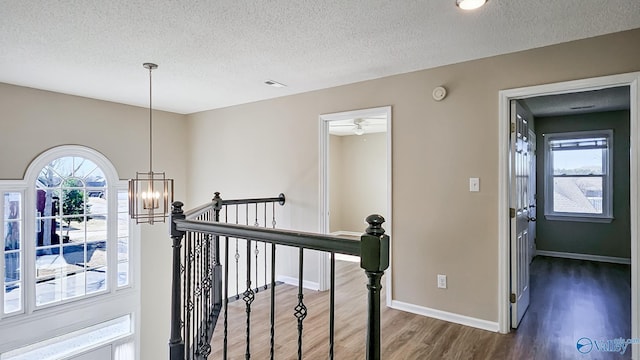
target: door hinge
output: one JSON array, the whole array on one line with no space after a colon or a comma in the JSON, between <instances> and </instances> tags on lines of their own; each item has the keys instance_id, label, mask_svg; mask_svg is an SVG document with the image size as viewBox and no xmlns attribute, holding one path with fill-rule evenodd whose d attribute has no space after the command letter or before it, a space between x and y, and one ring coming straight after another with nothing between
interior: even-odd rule
<instances>
[{"instance_id":1,"label":"door hinge","mask_svg":"<svg viewBox=\"0 0 640 360\"><path fill-rule=\"evenodd\" d=\"M509 210L510 218L515 218L516 214L516 212L515 208L510 208Z\"/></svg>"},{"instance_id":2,"label":"door hinge","mask_svg":"<svg viewBox=\"0 0 640 360\"><path fill-rule=\"evenodd\" d=\"M516 303L516 295L515 293L511 293L510 296L510 303Z\"/></svg>"},{"instance_id":3,"label":"door hinge","mask_svg":"<svg viewBox=\"0 0 640 360\"><path fill-rule=\"evenodd\" d=\"M514 133L516 130L516 125L513 121L511 124L510 122L510 129L511 133Z\"/></svg>"}]
</instances>

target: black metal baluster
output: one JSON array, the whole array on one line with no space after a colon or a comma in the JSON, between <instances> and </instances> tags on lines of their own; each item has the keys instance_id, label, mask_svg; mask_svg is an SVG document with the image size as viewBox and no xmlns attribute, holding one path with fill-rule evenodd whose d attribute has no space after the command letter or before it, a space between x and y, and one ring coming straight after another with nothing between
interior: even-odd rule
<instances>
[{"instance_id":1,"label":"black metal baluster","mask_svg":"<svg viewBox=\"0 0 640 360\"><path fill-rule=\"evenodd\" d=\"M205 235L205 244L204 242L205 250L204 263L206 270L203 282L203 288L205 303L205 309L203 319L204 323L202 335L202 345L200 349L200 354L203 358L207 358L211 351L210 341L213 330L212 327L212 318L214 302L214 295L216 299L222 295L218 292L220 291L212 293L213 271L213 256L215 256L212 250L212 235ZM215 303L216 305L220 305L220 303Z\"/></svg>"},{"instance_id":2,"label":"black metal baluster","mask_svg":"<svg viewBox=\"0 0 640 360\"><path fill-rule=\"evenodd\" d=\"M191 352L193 335L192 328L192 322L193 302L191 288L192 290L192 274L193 256L192 249L193 233L188 231L187 235L186 250L186 265L185 270L186 278L185 297L186 295L185 308L186 315L185 318L185 348L187 352Z\"/></svg>"},{"instance_id":3,"label":"black metal baluster","mask_svg":"<svg viewBox=\"0 0 640 360\"><path fill-rule=\"evenodd\" d=\"M226 360L228 355L227 351L228 343L228 310L229 296L228 292L229 268L227 264L229 263L229 238L225 236L225 256L224 281L225 286L224 289L224 328L223 351L223 359Z\"/></svg>"},{"instance_id":4,"label":"black metal baluster","mask_svg":"<svg viewBox=\"0 0 640 360\"><path fill-rule=\"evenodd\" d=\"M250 359L250 327L251 323L250 321L251 305L255 297L255 293L253 291L251 287L251 240L246 239L247 245L247 251L246 288L245 292L243 294L243 300L245 301L246 313L246 346L245 359Z\"/></svg>"},{"instance_id":5,"label":"black metal baluster","mask_svg":"<svg viewBox=\"0 0 640 360\"><path fill-rule=\"evenodd\" d=\"M276 252L275 245L271 243L271 293L270 316L270 359L273 360L274 358L275 334L275 273L275 266Z\"/></svg>"},{"instance_id":6,"label":"black metal baluster","mask_svg":"<svg viewBox=\"0 0 640 360\"><path fill-rule=\"evenodd\" d=\"M225 235L224 240L224 307L224 336L222 348L222 355L224 360L227 360L227 350L229 335L229 267L229 237ZM223 208L224 208L224 222L229 224L229 208L226 204Z\"/></svg>"},{"instance_id":7,"label":"black metal baluster","mask_svg":"<svg viewBox=\"0 0 640 360\"><path fill-rule=\"evenodd\" d=\"M330 317L329 332L329 359L332 360L334 357L334 340L335 318L335 253L331 251L330 276L330 305L329 313Z\"/></svg>"},{"instance_id":8,"label":"black metal baluster","mask_svg":"<svg viewBox=\"0 0 640 360\"><path fill-rule=\"evenodd\" d=\"M235 262L236 272L235 270L236 278L236 293L235 297L237 301L238 300L240 296L239 287L239 260L240 256L238 248L238 238L235 238ZM236 226L239 222L238 217L239 216L238 209L238 204L236 204L235 207L235 222Z\"/></svg>"},{"instance_id":9,"label":"black metal baluster","mask_svg":"<svg viewBox=\"0 0 640 360\"><path fill-rule=\"evenodd\" d=\"M203 307L202 300L201 284L202 268L201 260L202 256L202 233L197 233L194 238L194 277L194 318L193 322L194 326L194 341L192 353L194 358L198 355L200 346L202 317L202 311Z\"/></svg>"},{"instance_id":10,"label":"black metal baluster","mask_svg":"<svg viewBox=\"0 0 640 360\"><path fill-rule=\"evenodd\" d=\"M255 244L255 261L256 259L255 266L255 280L256 278L255 286L256 284L255 292L258 293L260 289L259 288L259 264L258 259L259 261L259 256L258 241L256 241ZM255 206L255 219L254 226L258 227L259 226L258 217L258 203L256 203Z\"/></svg>"},{"instance_id":11,"label":"black metal baluster","mask_svg":"<svg viewBox=\"0 0 640 360\"><path fill-rule=\"evenodd\" d=\"M264 242L264 286L264 290L267 290L268 286L267 279L267 244L268 243ZM266 229L267 225L267 203L264 203L264 226Z\"/></svg>"},{"instance_id":12,"label":"black metal baluster","mask_svg":"<svg viewBox=\"0 0 640 360\"><path fill-rule=\"evenodd\" d=\"M307 309L303 301L304 296L303 293L303 255L304 249L299 247L299 266L298 299L298 303L295 309L294 315L297 319L298 327L298 360L302 360L302 344L303 322L307 315Z\"/></svg>"},{"instance_id":13,"label":"black metal baluster","mask_svg":"<svg viewBox=\"0 0 640 360\"><path fill-rule=\"evenodd\" d=\"M229 282L229 237L225 236L225 247L224 270L224 328L223 351L223 359L227 360L228 352L228 314L229 292L228 294ZM224 205L225 217L225 223L228 223L228 206Z\"/></svg>"},{"instance_id":14,"label":"black metal baluster","mask_svg":"<svg viewBox=\"0 0 640 360\"><path fill-rule=\"evenodd\" d=\"M203 282L205 274L204 271L204 249L204 237L208 235L201 233L198 239L197 258L197 268L198 273L196 277L197 281L196 288L196 292L198 304L197 309L197 320L196 324L197 328L197 337L198 341L196 355L199 355L202 344L204 318L206 310L206 304L204 294Z\"/></svg>"},{"instance_id":15,"label":"black metal baluster","mask_svg":"<svg viewBox=\"0 0 640 360\"><path fill-rule=\"evenodd\" d=\"M276 202L272 203L272 228L275 229L276 227L275 210L275 203Z\"/></svg>"}]
</instances>

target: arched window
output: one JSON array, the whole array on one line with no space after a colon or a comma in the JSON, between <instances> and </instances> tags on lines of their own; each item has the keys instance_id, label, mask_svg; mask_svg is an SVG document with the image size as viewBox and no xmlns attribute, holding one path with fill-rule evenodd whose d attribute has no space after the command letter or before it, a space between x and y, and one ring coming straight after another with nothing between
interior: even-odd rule
<instances>
[{"instance_id":1,"label":"arched window","mask_svg":"<svg viewBox=\"0 0 640 360\"><path fill-rule=\"evenodd\" d=\"M35 252L36 284L35 289L36 305L38 306L107 291L109 287L109 272L117 271L119 286L128 284L128 219L126 215L126 197L120 214L110 208L108 199L109 195L108 186L103 170L91 160L83 157L65 156L53 160L42 169L36 181L36 244ZM108 261L110 254L107 244L110 238L117 242L119 266L111 267ZM117 231L122 237L111 236L108 221L110 216L117 216Z\"/></svg>"},{"instance_id":2,"label":"arched window","mask_svg":"<svg viewBox=\"0 0 640 360\"><path fill-rule=\"evenodd\" d=\"M119 321L132 324L139 299L139 292L135 285L136 246L132 246L126 181L119 180L114 167L103 155L89 148L78 146L62 146L50 150L37 157L30 165L23 181L0 181L0 195L3 200L0 215L4 223L4 245L0 265L4 270L0 299L3 305L0 309L0 328L10 327L16 331L16 345L44 341L48 343L67 333L81 334L86 329ZM134 325L117 339L133 339ZM0 352L16 349L4 349L0 344ZM31 339L22 339L27 332ZM50 326L62 321L60 325Z\"/></svg>"}]
</instances>

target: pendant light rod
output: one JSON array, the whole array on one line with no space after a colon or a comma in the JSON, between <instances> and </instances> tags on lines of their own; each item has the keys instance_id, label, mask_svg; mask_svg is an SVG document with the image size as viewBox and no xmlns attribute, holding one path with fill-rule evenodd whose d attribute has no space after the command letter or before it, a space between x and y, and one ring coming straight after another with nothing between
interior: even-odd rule
<instances>
[{"instance_id":1,"label":"pendant light rod","mask_svg":"<svg viewBox=\"0 0 640 360\"><path fill-rule=\"evenodd\" d=\"M157 69L159 65L152 63L143 63L143 67L149 70L149 172L152 173L153 171L152 162L153 140L152 109L152 70Z\"/></svg>"}]
</instances>

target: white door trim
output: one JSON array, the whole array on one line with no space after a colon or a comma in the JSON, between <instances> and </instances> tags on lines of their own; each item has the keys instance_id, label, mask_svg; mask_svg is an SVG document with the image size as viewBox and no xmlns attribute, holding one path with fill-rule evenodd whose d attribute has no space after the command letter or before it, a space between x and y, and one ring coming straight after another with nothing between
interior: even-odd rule
<instances>
[{"instance_id":1,"label":"white door trim","mask_svg":"<svg viewBox=\"0 0 640 360\"><path fill-rule=\"evenodd\" d=\"M392 113L391 106L379 107L335 113L319 115L319 151L320 157L319 166L320 186L319 197L320 210L319 229L320 233L329 234L329 171L328 167L329 157L329 122L334 121L358 118L364 118L375 115L386 114L387 120L387 129L386 133L387 139L387 216L384 226L387 234L391 235L392 223ZM330 284L329 277L329 265L330 257L328 253L322 253L319 264L319 280L320 290L324 290L328 289ZM389 269L385 272L386 302L388 306L391 304L392 296L392 287L391 274L392 244L390 250L390 264ZM393 243L393 237L390 242Z\"/></svg>"},{"instance_id":2,"label":"white door trim","mask_svg":"<svg viewBox=\"0 0 640 360\"><path fill-rule=\"evenodd\" d=\"M640 270L639 266L640 254L638 239L640 219L638 191L640 187L639 181L640 157L639 147L640 139L640 93L639 89L640 77L640 72L615 75L549 84L505 90L499 91L499 193L498 216L499 235L498 257L499 261L498 298L498 312L499 332L504 333L510 332L509 311L509 181L508 163L509 149L509 100L514 99L519 99L544 95L558 94L620 86L630 86L630 211L631 233L631 277L632 307L631 316L632 338L638 338L640 334L639 294L640 284ZM632 357L636 359L637 354L633 353Z\"/></svg>"}]
</instances>

